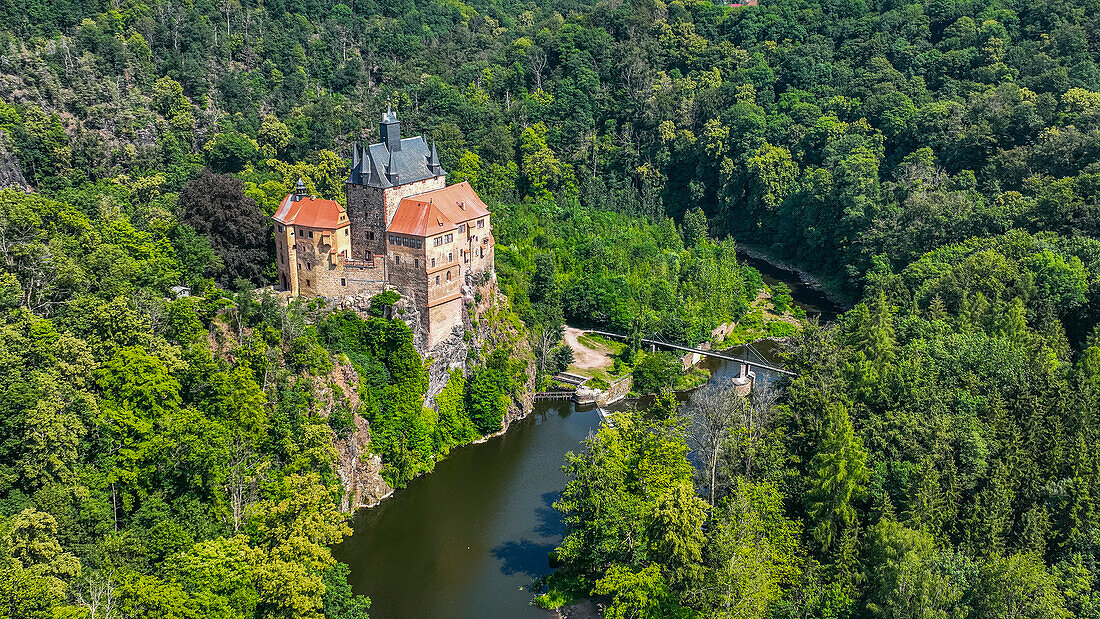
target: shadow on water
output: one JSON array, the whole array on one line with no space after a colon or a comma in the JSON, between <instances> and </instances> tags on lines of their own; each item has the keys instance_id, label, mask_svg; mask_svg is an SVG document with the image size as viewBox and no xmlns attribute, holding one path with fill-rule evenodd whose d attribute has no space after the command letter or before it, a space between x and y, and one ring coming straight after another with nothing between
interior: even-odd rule
<instances>
[{"instance_id":1,"label":"shadow on water","mask_svg":"<svg viewBox=\"0 0 1100 619\"><path fill-rule=\"evenodd\" d=\"M558 541L551 543L524 538L517 541L508 541L494 548L492 553L501 563L501 572L506 575L523 574L532 580L548 573L548 554L557 547ZM533 531L544 539L560 540L564 534L564 527L560 513L553 509L552 505L561 495L560 490L542 493L541 500L543 505L535 509L536 522Z\"/></svg>"},{"instance_id":2,"label":"shadow on water","mask_svg":"<svg viewBox=\"0 0 1100 619\"><path fill-rule=\"evenodd\" d=\"M553 504L560 498L562 492L560 490L542 493L541 499L543 503L543 507L536 509L539 524L536 526L535 531L544 537L560 537L564 535L565 526L561 519L561 514L553 508Z\"/></svg>"},{"instance_id":3,"label":"shadow on water","mask_svg":"<svg viewBox=\"0 0 1100 619\"><path fill-rule=\"evenodd\" d=\"M538 543L525 539L518 541L510 541L493 549L493 554L501 563L501 572L506 575L522 574L532 579L539 577L547 573L547 555L556 548L556 543Z\"/></svg>"}]
</instances>

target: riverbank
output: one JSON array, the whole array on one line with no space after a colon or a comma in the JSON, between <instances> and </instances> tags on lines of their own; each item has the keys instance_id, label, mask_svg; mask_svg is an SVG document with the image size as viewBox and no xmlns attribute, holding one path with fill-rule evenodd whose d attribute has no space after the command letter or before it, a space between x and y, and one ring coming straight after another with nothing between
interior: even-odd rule
<instances>
[{"instance_id":1,"label":"riverbank","mask_svg":"<svg viewBox=\"0 0 1100 619\"><path fill-rule=\"evenodd\" d=\"M739 259L743 256L748 258L747 262L754 261L765 264L776 270L796 276L803 286L819 292L831 303L837 307L840 313L852 307L851 299L841 291L839 283L809 272L804 269L777 257L767 249L763 247L750 245L738 242L736 248Z\"/></svg>"}]
</instances>

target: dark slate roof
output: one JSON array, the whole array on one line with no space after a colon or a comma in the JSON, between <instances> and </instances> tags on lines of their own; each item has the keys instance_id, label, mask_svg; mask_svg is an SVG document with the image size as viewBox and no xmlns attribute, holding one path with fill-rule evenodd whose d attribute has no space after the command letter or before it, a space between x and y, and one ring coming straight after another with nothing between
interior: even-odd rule
<instances>
[{"instance_id":1,"label":"dark slate roof","mask_svg":"<svg viewBox=\"0 0 1100 619\"><path fill-rule=\"evenodd\" d=\"M359 169L352 169L348 181L352 183L384 188L428 179L446 173L440 168L438 172L432 170L429 164L431 150L422 136L402 138L401 149L391 153L384 142L375 143L365 149L369 163L369 176L360 172L367 166L360 165ZM395 171L397 175L397 183L391 182L390 177ZM391 160L393 169L390 169Z\"/></svg>"}]
</instances>

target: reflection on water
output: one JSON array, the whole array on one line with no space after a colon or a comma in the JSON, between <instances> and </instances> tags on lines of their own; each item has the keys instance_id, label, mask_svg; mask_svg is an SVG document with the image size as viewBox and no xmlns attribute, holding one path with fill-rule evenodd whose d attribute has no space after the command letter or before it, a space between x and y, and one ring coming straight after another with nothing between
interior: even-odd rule
<instances>
[{"instance_id":1,"label":"reflection on water","mask_svg":"<svg viewBox=\"0 0 1100 619\"><path fill-rule=\"evenodd\" d=\"M486 442L460 448L439 463L433 473L416 479L374 509L360 511L353 522L355 534L334 550L338 559L350 565L353 590L372 597L372 618L449 618L528 617L546 619L550 614L529 604L533 596L529 586L533 578L550 572L547 554L559 544L564 530L559 515L552 507L566 482L563 454L576 449L599 422L597 411L576 412L569 403L542 406L503 435Z\"/></svg>"},{"instance_id":2,"label":"reflection on water","mask_svg":"<svg viewBox=\"0 0 1100 619\"><path fill-rule=\"evenodd\" d=\"M819 288L812 287L802 282L797 274L774 266L767 262L754 258L738 252L738 262L743 265L752 267L761 273L763 281L770 287L781 282L787 284L791 291L792 298L795 304L805 310L808 317L819 316L823 322L834 320L843 311L842 307L835 303Z\"/></svg>"}]
</instances>

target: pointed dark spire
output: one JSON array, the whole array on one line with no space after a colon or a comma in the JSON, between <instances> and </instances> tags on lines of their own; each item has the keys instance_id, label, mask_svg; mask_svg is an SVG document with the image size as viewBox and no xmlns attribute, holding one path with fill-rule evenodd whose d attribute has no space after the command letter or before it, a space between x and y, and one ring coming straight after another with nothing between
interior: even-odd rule
<instances>
[{"instance_id":1,"label":"pointed dark spire","mask_svg":"<svg viewBox=\"0 0 1100 619\"><path fill-rule=\"evenodd\" d=\"M299 177L295 187L295 201L304 197L307 195L307 189L302 178L303 177Z\"/></svg>"},{"instance_id":2,"label":"pointed dark spire","mask_svg":"<svg viewBox=\"0 0 1100 619\"><path fill-rule=\"evenodd\" d=\"M360 183L367 183L372 172L372 168L370 156L366 147L364 147L360 159L359 173L361 179Z\"/></svg>"},{"instance_id":3,"label":"pointed dark spire","mask_svg":"<svg viewBox=\"0 0 1100 619\"><path fill-rule=\"evenodd\" d=\"M355 141L352 146L351 163L349 171L348 183L359 184L363 182L359 175L360 157L359 141Z\"/></svg>"},{"instance_id":4,"label":"pointed dark spire","mask_svg":"<svg viewBox=\"0 0 1100 619\"><path fill-rule=\"evenodd\" d=\"M399 176L396 170L396 165L394 155L394 151L390 150L386 173L388 181L392 184L397 185L399 181Z\"/></svg>"},{"instance_id":5,"label":"pointed dark spire","mask_svg":"<svg viewBox=\"0 0 1100 619\"><path fill-rule=\"evenodd\" d=\"M373 187L384 187L384 182L381 176L381 164L372 161L369 150L365 149L364 152L364 158L365 164L369 169L369 177L364 181L369 185Z\"/></svg>"},{"instance_id":6,"label":"pointed dark spire","mask_svg":"<svg viewBox=\"0 0 1100 619\"><path fill-rule=\"evenodd\" d=\"M428 167L432 173L438 176L442 171L437 152L436 143L433 139L430 155L428 159Z\"/></svg>"}]
</instances>

